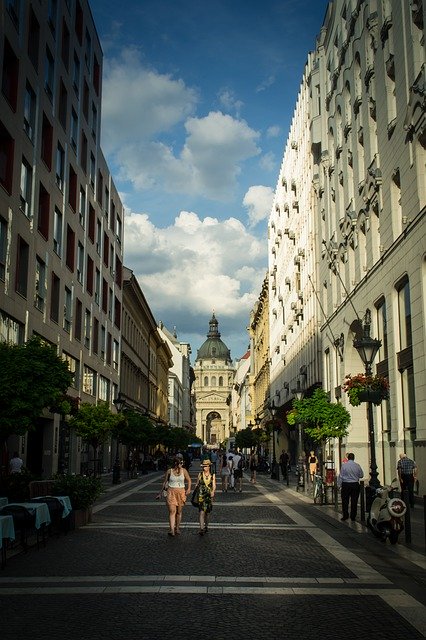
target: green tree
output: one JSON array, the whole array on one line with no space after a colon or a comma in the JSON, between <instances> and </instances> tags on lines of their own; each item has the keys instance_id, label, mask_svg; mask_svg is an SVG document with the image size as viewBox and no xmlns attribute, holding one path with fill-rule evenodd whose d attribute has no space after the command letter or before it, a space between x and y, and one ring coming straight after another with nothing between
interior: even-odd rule
<instances>
[{"instance_id":1,"label":"green tree","mask_svg":"<svg viewBox=\"0 0 426 640\"><path fill-rule=\"evenodd\" d=\"M155 427L149 418L133 410L130 409L120 414L120 419L115 425L113 429L113 436L119 439L121 443L132 448L141 448L152 444L155 439Z\"/></svg>"},{"instance_id":2,"label":"green tree","mask_svg":"<svg viewBox=\"0 0 426 640\"><path fill-rule=\"evenodd\" d=\"M86 403L82 403L79 408L78 412L69 421L70 427L74 428L77 435L81 437L83 441L88 443L93 448L94 454L94 460L97 460L98 448L106 441L123 418L121 414L113 414L110 409L107 403L101 402L97 405ZM97 471L95 463L95 476Z\"/></svg>"},{"instance_id":3,"label":"green tree","mask_svg":"<svg viewBox=\"0 0 426 640\"><path fill-rule=\"evenodd\" d=\"M65 394L73 379L73 375L69 370L67 363L58 355L56 347L44 342L38 337L32 337L23 345L0 343L0 370L2 374L2 381L0 387L0 439L3 445L11 434L22 435L35 427L36 421L44 409L55 405L59 399Z\"/></svg>"},{"instance_id":4,"label":"green tree","mask_svg":"<svg viewBox=\"0 0 426 640\"><path fill-rule=\"evenodd\" d=\"M316 389L311 397L298 400L293 400L293 408L287 415L287 420L289 424L303 423L304 431L316 442L324 442L328 439L333 438L340 438L347 435L350 421L350 413L339 403L331 403L326 393L322 388Z\"/></svg>"}]
</instances>

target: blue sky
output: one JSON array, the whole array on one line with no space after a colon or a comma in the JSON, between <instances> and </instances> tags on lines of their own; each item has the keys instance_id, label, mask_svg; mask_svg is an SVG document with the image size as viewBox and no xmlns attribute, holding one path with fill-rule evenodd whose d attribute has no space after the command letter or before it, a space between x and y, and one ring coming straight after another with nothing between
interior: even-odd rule
<instances>
[{"instance_id":1,"label":"blue sky","mask_svg":"<svg viewBox=\"0 0 426 640\"><path fill-rule=\"evenodd\" d=\"M104 54L102 120L102 147L126 209L125 232L125 264L134 271L156 319L177 332L179 340L191 343L194 362L197 350L205 339L211 314L214 309L223 339L236 359L247 351L249 313L260 292L267 268L267 243L266 228L286 140L308 52L313 49L325 15L328 0L214 0L208 3L198 0L89 0Z\"/></svg>"}]
</instances>

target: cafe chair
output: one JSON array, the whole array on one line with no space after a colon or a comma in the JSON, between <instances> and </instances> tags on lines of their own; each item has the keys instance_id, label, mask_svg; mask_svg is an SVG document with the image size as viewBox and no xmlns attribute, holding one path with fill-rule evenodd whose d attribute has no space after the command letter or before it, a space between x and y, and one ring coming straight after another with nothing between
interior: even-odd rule
<instances>
[{"instance_id":1,"label":"cafe chair","mask_svg":"<svg viewBox=\"0 0 426 640\"><path fill-rule=\"evenodd\" d=\"M31 514L26 507L18 505L8 505L0 508L0 515L11 515L13 518L14 527L16 533L20 532L20 538L23 549L26 551L28 550L28 534L34 531L37 531L37 548L39 548L39 531L35 529L35 514Z\"/></svg>"},{"instance_id":2,"label":"cafe chair","mask_svg":"<svg viewBox=\"0 0 426 640\"><path fill-rule=\"evenodd\" d=\"M63 504L56 497L50 496L45 496L43 497L36 497L31 499L30 502L41 503L46 503L48 507L51 520L51 523L48 528L51 534L55 533L59 536L64 529L62 519L64 508Z\"/></svg>"}]
</instances>

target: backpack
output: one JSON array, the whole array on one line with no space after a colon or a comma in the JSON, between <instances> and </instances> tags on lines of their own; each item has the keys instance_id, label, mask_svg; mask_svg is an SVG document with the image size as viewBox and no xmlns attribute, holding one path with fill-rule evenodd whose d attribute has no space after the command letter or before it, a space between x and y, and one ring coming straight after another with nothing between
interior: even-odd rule
<instances>
[{"instance_id":1,"label":"backpack","mask_svg":"<svg viewBox=\"0 0 426 640\"><path fill-rule=\"evenodd\" d=\"M238 463L237 468L240 470L244 469L243 468L243 459L241 455L239 462L238 460Z\"/></svg>"}]
</instances>

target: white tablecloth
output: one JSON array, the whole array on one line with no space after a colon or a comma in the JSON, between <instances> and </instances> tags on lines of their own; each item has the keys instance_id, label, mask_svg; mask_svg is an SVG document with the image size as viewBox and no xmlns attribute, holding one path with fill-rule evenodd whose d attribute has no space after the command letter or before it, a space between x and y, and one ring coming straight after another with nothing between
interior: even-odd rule
<instances>
[{"instance_id":1,"label":"white tablecloth","mask_svg":"<svg viewBox=\"0 0 426 640\"><path fill-rule=\"evenodd\" d=\"M66 518L72 510L71 502L69 496L39 496L38 498L42 499L44 498L53 497L59 500L64 507L64 510L62 514L62 518Z\"/></svg>"},{"instance_id":2,"label":"white tablecloth","mask_svg":"<svg viewBox=\"0 0 426 640\"><path fill-rule=\"evenodd\" d=\"M27 503L21 502L23 503L9 503L8 507L13 505L25 507L31 514L35 514L35 526L37 530L43 525L50 525L51 521L50 515L48 507L46 503L35 503L31 502Z\"/></svg>"},{"instance_id":3,"label":"white tablecloth","mask_svg":"<svg viewBox=\"0 0 426 640\"><path fill-rule=\"evenodd\" d=\"M4 516L0 515L0 549L3 545L3 539L15 540L15 531L13 521L13 517L9 515Z\"/></svg>"}]
</instances>

